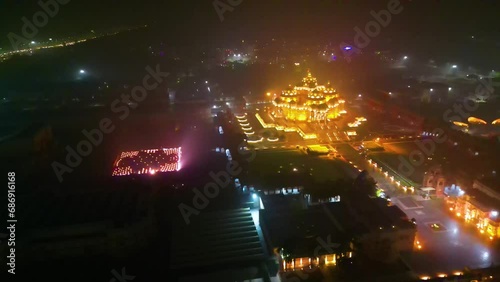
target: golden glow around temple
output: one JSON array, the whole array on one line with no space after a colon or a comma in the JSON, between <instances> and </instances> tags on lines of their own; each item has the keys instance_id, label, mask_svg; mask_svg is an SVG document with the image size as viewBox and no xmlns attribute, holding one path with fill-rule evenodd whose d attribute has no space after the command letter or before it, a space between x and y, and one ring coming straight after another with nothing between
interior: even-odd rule
<instances>
[{"instance_id":1,"label":"golden glow around temple","mask_svg":"<svg viewBox=\"0 0 500 282\"><path fill-rule=\"evenodd\" d=\"M474 117L469 117L468 120L469 123L472 124L485 124L483 125L487 124L487 122L481 119Z\"/></svg>"},{"instance_id":2,"label":"golden glow around temple","mask_svg":"<svg viewBox=\"0 0 500 282\"><path fill-rule=\"evenodd\" d=\"M277 117L282 117L288 120L301 121L319 121L327 119L334 119L345 113L344 106L345 101L340 98L338 92L328 84L326 85L318 85L316 77L315 79L308 70L307 76L303 78L301 83L294 87L290 87L282 91L281 95L273 101L276 108L273 114Z\"/></svg>"}]
</instances>

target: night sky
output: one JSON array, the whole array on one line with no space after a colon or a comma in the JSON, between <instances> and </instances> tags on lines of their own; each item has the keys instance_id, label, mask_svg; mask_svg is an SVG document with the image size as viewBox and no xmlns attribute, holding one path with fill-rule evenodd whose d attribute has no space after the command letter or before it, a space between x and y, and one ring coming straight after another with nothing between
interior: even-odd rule
<instances>
[{"instance_id":1,"label":"night sky","mask_svg":"<svg viewBox=\"0 0 500 282\"><path fill-rule=\"evenodd\" d=\"M170 1L148 0L70 0L68 4L61 5L59 13L42 28L38 34L39 40L49 37L57 37L61 35L73 35L93 29L99 30L130 25L151 24L159 28L159 36L181 36L196 38L201 37L216 40L235 40L235 37L264 39L270 37L298 38L320 40L331 38L338 40L351 40L354 36L353 28L357 26L362 27L373 18L369 12L386 8L389 0L320 0L316 1L282 0L241 0L241 4L235 7L233 11L224 13L224 20L221 22L213 5L214 0L188 0ZM404 10L399 15L394 15L388 27L383 29L380 34L386 40L394 38L402 42L409 40L419 41L430 38L446 42L473 35L499 39L497 19L500 4L494 0L400 0ZM21 17L25 16L31 20L34 13L40 9L36 1L3 0L0 5L0 46L9 46L7 35L11 31L19 34L22 26ZM229 0L218 0L225 3Z\"/></svg>"}]
</instances>

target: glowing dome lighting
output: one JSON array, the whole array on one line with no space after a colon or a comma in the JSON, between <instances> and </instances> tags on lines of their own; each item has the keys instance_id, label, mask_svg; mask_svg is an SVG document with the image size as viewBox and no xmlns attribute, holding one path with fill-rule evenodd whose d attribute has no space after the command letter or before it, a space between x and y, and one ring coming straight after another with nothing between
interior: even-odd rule
<instances>
[{"instance_id":1,"label":"glowing dome lighting","mask_svg":"<svg viewBox=\"0 0 500 282\"><path fill-rule=\"evenodd\" d=\"M468 127L469 125L465 123L456 121L453 121L453 124L457 126L464 127Z\"/></svg>"},{"instance_id":2,"label":"glowing dome lighting","mask_svg":"<svg viewBox=\"0 0 500 282\"><path fill-rule=\"evenodd\" d=\"M469 117L467 121L472 124L481 124L486 125L487 123L487 122L481 119L474 117Z\"/></svg>"},{"instance_id":3,"label":"glowing dome lighting","mask_svg":"<svg viewBox=\"0 0 500 282\"><path fill-rule=\"evenodd\" d=\"M263 138L259 138L261 139L253 140L248 140L247 143L258 143L263 141Z\"/></svg>"}]
</instances>

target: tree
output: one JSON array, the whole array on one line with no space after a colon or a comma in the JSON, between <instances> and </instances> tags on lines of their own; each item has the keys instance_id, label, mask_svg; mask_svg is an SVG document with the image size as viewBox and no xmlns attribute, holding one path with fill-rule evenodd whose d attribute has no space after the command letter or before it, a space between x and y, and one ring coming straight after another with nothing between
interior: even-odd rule
<instances>
[{"instance_id":1,"label":"tree","mask_svg":"<svg viewBox=\"0 0 500 282\"><path fill-rule=\"evenodd\" d=\"M376 186L377 182L370 176L367 170L363 170L354 181L353 184L353 188L356 192L370 196L376 196Z\"/></svg>"}]
</instances>

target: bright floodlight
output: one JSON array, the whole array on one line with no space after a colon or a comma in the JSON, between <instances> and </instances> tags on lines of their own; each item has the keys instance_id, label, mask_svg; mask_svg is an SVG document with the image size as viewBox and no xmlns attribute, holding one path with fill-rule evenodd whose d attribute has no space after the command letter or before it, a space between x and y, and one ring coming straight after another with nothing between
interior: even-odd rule
<instances>
[{"instance_id":1,"label":"bright floodlight","mask_svg":"<svg viewBox=\"0 0 500 282\"><path fill-rule=\"evenodd\" d=\"M86 72L86 71L82 69L78 72L81 74L85 74Z\"/></svg>"},{"instance_id":2,"label":"bright floodlight","mask_svg":"<svg viewBox=\"0 0 500 282\"><path fill-rule=\"evenodd\" d=\"M450 87L447 89L450 91L453 89Z\"/></svg>"},{"instance_id":3,"label":"bright floodlight","mask_svg":"<svg viewBox=\"0 0 500 282\"><path fill-rule=\"evenodd\" d=\"M403 59L406 60L408 59L408 56L404 56Z\"/></svg>"},{"instance_id":4,"label":"bright floodlight","mask_svg":"<svg viewBox=\"0 0 500 282\"><path fill-rule=\"evenodd\" d=\"M430 88L430 91L433 92L433 88Z\"/></svg>"},{"instance_id":5,"label":"bright floodlight","mask_svg":"<svg viewBox=\"0 0 500 282\"><path fill-rule=\"evenodd\" d=\"M358 97L362 97L362 94L358 94Z\"/></svg>"},{"instance_id":6,"label":"bright floodlight","mask_svg":"<svg viewBox=\"0 0 500 282\"><path fill-rule=\"evenodd\" d=\"M457 65L452 65L452 68L457 68Z\"/></svg>"}]
</instances>

